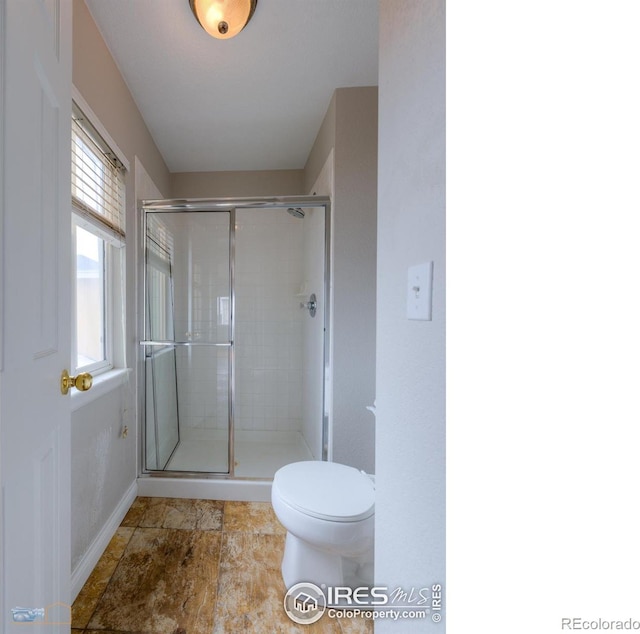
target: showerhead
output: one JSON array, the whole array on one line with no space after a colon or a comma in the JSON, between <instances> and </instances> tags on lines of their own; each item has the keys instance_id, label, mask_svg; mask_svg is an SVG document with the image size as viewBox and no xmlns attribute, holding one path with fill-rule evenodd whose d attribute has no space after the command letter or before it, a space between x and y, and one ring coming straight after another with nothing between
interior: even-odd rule
<instances>
[{"instance_id":1,"label":"showerhead","mask_svg":"<svg viewBox=\"0 0 640 634\"><path fill-rule=\"evenodd\" d=\"M305 212L300 208L293 208L291 207L287 209L287 211L290 215L296 218L304 218L305 216Z\"/></svg>"}]
</instances>

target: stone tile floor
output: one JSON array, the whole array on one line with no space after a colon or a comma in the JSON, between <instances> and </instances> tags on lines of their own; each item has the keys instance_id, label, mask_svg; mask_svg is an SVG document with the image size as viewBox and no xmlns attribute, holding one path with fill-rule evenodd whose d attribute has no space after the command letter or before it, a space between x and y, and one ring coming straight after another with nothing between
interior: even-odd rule
<instances>
[{"instance_id":1,"label":"stone tile floor","mask_svg":"<svg viewBox=\"0 0 640 634\"><path fill-rule=\"evenodd\" d=\"M371 620L330 618L327 614L312 625L297 625L288 618L283 607L285 588L280 571L285 535L269 503L231 502L140 497L135 500L123 521L74 603L72 610L72 634L287 634L291 633L366 634L374 632Z\"/></svg>"}]
</instances>

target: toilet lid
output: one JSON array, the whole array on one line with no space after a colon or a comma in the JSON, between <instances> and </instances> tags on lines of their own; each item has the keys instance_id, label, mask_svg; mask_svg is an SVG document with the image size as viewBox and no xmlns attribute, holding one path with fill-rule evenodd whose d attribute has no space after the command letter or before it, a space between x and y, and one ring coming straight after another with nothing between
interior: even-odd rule
<instances>
[{"instance_id":1,"label":"toilet lid","mask_svg":"<svg viewBox=\"0 0 640 634\"><path fill-rule=\"evenodd\" d=\"M306 461L289 464L278 470L274 477L273 485L282 500L295 509L310 516L331 521L346 522L364 519L374 514L375 491L373 483L369 477L356 469L342 464L319 461Z\"/></svg>"}]
</instances>

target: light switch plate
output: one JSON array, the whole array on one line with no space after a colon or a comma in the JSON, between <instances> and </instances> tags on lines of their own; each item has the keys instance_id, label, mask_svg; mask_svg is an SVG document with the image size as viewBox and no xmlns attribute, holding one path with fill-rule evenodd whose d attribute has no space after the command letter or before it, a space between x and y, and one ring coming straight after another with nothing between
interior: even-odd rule
<instances>
[{"instance_id":1,"label":"light switch plate","mask_svg":"<svg viewBox=\"0 0 640 634\"><path fill-rule=\"evenodd\" d=\"M433 260L425 263L409 267L408 272L407 297L407 318L411 320L431 320L432 316L432 291L433 269Z\"/></svg>"}]
</instances>

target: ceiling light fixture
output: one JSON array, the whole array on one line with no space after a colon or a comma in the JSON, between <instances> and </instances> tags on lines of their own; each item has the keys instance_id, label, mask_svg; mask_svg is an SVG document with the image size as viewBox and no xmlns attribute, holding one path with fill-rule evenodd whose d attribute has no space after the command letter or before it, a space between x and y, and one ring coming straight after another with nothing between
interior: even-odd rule
<instances>
[{"instance_id":1,"label":"ceiling light fixture","mask_svg":"<svg viewBox=\"0 0 640 634\"><path fill-rule=\"evenodd\" d=\"M207 33L219 39L229 39L238 34L247 24L255 11L257 0L189 0L190 7L199 23Z\"/></svg>"}]
</instances>

